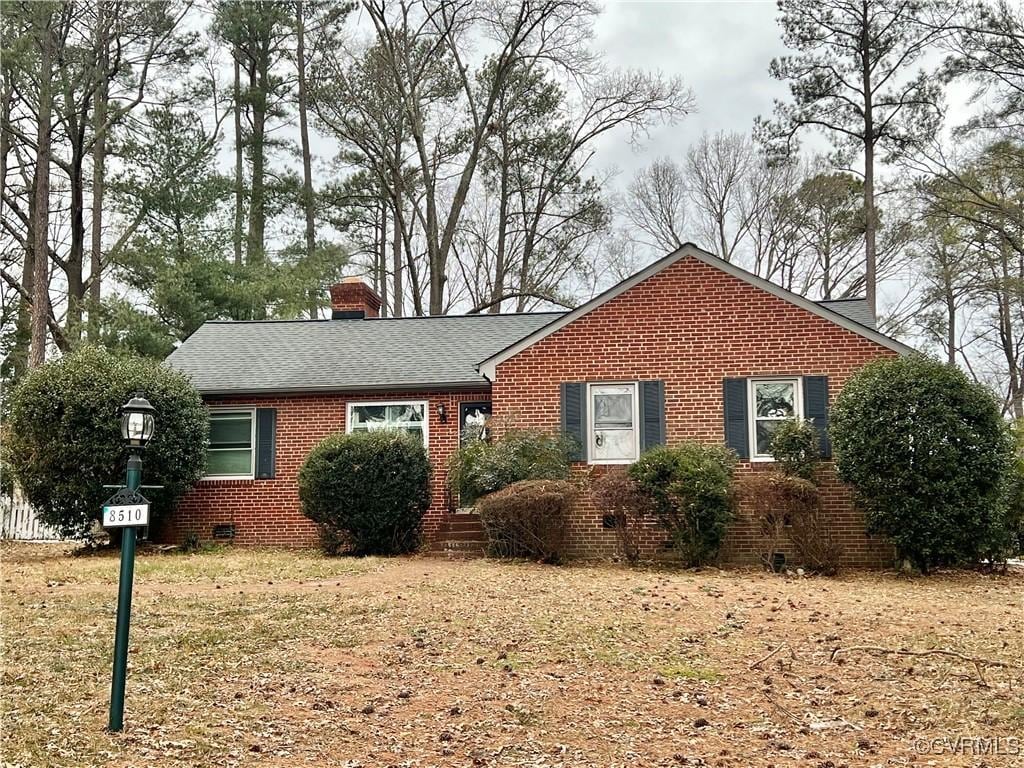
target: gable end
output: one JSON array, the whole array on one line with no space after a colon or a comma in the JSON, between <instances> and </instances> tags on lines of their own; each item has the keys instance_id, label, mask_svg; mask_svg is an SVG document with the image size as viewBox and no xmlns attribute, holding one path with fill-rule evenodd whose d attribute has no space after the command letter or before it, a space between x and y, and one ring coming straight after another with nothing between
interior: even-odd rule
<instances>
[{"instance_id":1,"label":"gable end","mask_svg":"<svg viewBox=\"0 0 1024 768\"><path fill-rule=\"evenodd\" d=\"M640 283L685 258L690 257L722 271L746 283L769 293L901 355L914 353L912 348L834 310L790 291L701 249L692 243L687 243L572 311L567 313L538 329L478 364L477 370L491 382L495 380L497 366L564 327L631 289Z\"/></svg>"}]
</instances>

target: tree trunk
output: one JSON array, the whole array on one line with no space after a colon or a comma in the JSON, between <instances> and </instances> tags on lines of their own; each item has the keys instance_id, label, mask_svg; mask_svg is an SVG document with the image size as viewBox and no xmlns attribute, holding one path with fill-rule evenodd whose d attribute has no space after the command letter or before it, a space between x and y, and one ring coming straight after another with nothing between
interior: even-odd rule
<instances>
[{"instance_id":1,"label":"tree trunk","mask_svg":"<svg viewBox=\"0 0 1024 768\"><path fill-rule=\"evenodd\" d=\"M403 191L401 173L401 140L399 136L395 145L394 163L392 167L393 222L392 245L393 288L392 293L392 317L400 317L404 316L403 275L403 235L404 223L402 205L402 197ZM414 295L418 295L419 287L414 284Z\"/></svg>"},{"instance_id":2,"label":"tree trunk","mask_svg":"<svg viewBox=\"0 0 1024 768\"><path fill-rule=\"evenodd\" d=\"M950 365L956 365L956 303L953 283L948 266L944 268L944 288L947 317L947 360Z\"/></svg>"},{"instance_id":3,"label":"tree trunk","mask_svg":"<svg viewBox=\"0 0 1024 768\"><path fill-rule=\"evenodd\" d=\"M873 121L872 76L870 54L871 48L868 0L862 0L862 32L861 43L862 69L862 83L864 98L864 138L865 168L863 192L866 221L865 226L865 296L872 316L877 317L876 275L876 232L877 222L874 189L874 165L875 141Z\"/></svg>"},{"instance_id":4,"label":"tree trunk","mask_svg":"<svg viewBox=\"0 0 1024 768\"><path fill-rule=\"evenodd\" d=\"M84 121L72 140L72 153L69 183L71 221L70 226L71 240L65 270L67 285L67 307L64 324L65 334L73 343L81 338L81 323L83 314L84 292L85 229L84 220L84 142L85 124Z\"/></svg>"},{"instance_id":5,"label":"tree trunk","mask_svg":"<svg viewBox=\"0 0 1024 768\"><path fill-rule=\"evenodd\" d=\"M53 36L51 26L52 12L44 9L39 11L39 20L42 26L39 42L39 83L37 125L37 152L34 185L34 203L32 212L34 268L29 368L44 364L46 355L47 322L50 309L49 294L49 270L48 241L51 140Z\"/></svg>"},{"instance_id":6,"label":"tree trunk","mask_svg":"<svg viewBox=\"0 0 1024 768\"><path fill-rule=\"evenodd\" d=\"M264 149L267 97L269 86L269 76L266 60L259 62L250 79L250 97L252 112L252 135L250 141L251 170L249 220L246 260L247 264L263 264L264 258L265 212L264 208L265 198L264 176L265 164Z\"/></svg>"},{"instance_id":7,"label":"tree trunk","mask_svg":"<svg viewBox=\"0 0 1024 768\"><path fill-rule=\"evenodd\" d=\"M387 271L387 243L388 239L387 218L387 201L382 193L378 200L377 210L379 217L379 224L376 236L376 245L374 281L381 303L380 317L392 316L389 309Z\"/></svg>"},{"instance_id":8,"label":"tree trunk","mask_svg":"<svg viewBox=\"0 0 1024 768\"><path fill-rule=\"evenodd\" d=\"M5 69L0 74L2 81L0 96L0 212L5 208L4 195L6 191L7 161L10 148L10 133L9 126L11 102L13 91L13 84L9 71Z\"/></svg>"},{"instance_id":9,"label":"tree trunk","mask_svg":"<svg viewBox=\"0 0 1024 768\"><path fill-rule=\"evenodd\" d=\"M27 366L29 345L31 336L31 303L23 297L19 295L12 347L9 354L10 378L16 381L23 375ZM8 70L2 72L2 92L0 104L0 216L5 215L6 204L3 197L6 192L7 162L10 149L10 134L9 125L11 101L13 94L13 84ZM30 298L33 293L33 271L34 267L31 231L24 248L21 288Z\"/></svg>"},{"instance_id":10,"label":"tree trunk","mask_svg":"<svg viewBox=\"0 0 1024 768\"><path fill-rule=\"evenodd\" d=\"M236 46L233 52L234 64L234 101L233 106L234 114L235 152L235 205L233 238L235 267L239 267L243 264L242 247L242 231L244 211L243 150L241 116L241 95L239 50Z\"/></svg>"},{"instance_id":11,"label":"tree trunk","mask_svg":"<svg viewBox=\"0 0 1024 768\"><path fill-rule=\"evenodd\" d=\"M492 305L487 309L488 313L499 314L501 310L501 299L504 294L506 264L507 222L508 218L509 196L508 184L509 162L507 147L507 137L503 137L502 154L502 161L500 173L499 208L498 234L496 246L495 269L490 299Z\"/></svg>"},{"instance_id":12,"label":"tree trunk","mask_svg":"<svg viewBox=\"0 0 1024 768\"><path fill-rule=\"evenodd\" d=\"M314 210L314 198L311 168L311 154L308 128L304 14L304 2L300 0L296 3L296 49L298 84L298 106L301 148L303 167L303 180L302 199L305 217L305 235L306 259L312 259L316 248ZM315 299L310 305L310 318L315 319L318 313L318 307Z\"/></svg>"},{"instance_id":13,"label":"tree trunk","mask_svg":"<svg viewBox=\"0 0 1024 768\"><path fill-rule=\"evenodd\" d=\"M104 5L101 1L98 5L98 25L100 41L99 68L101 73L94 99L94 127L91 234L91 254L89 288L88 325L88 339L91 344L99 343L102 285L102 233L106 140L106 123L108 91L107 71L109 66L109 57L104 26Z\"/></svg>"},{"instance_id":14,"label":"tree trunk","mask_svg":"<svg viewBox=\"0 0 1024 768\"><path fill-rule=\"evenodd\" d=\"M392 267L393 271L392 304L392 317L400 317L404 316L403 283L403 271L402 234L401 230L402 220L400 216L394 215L392 225Z\"/></svg>"}]
</instances>

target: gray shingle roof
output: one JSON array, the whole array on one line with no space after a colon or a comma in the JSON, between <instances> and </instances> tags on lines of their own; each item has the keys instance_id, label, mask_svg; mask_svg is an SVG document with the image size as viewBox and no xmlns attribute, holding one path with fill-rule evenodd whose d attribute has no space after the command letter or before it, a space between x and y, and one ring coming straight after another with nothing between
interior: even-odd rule
<instances>
[{"instance_id":1,"label":"gray shingle roof","mask_svg":"<svg viewBox=\"0 0 1024 768\"><path fill-rule=\"evenodd\" d=\"M852 299L823 300L816 303L862 325L872 329L876 329L875 318L868 306L866 299L862 298L850 298Z\"/></svg>"},{"instance_id":2,"label":"gray shingle roof","mask_svg":"<svg viewBox=\"0 0 1024 768\"><path fill-rule=\"evenodd\" d=\"M392 319L281 321L212 321L204 324L166 359L170 366L189 375L197 389L203 394L256 393L374 389L467 388L486 382L476 369L478 363L560 316L562 312L521 314L449 316Z\"/></svg>"}]
</instances>

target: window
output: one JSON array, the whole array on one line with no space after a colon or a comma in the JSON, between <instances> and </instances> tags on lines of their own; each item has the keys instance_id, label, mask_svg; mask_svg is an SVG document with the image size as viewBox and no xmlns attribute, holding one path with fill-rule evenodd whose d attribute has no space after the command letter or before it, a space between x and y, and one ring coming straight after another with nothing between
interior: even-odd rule
<instances>
[{"instance_id":1,"label":"window","mask_svg":"<svg viewBox=\"0 0 1024 768\"><path fill-rule=\"evenodd\" d=\"M589 432L590 448L589 455L592 463L628 463L636 460L639 454L638 405L635 383L622 384L589 384Z\"/></svg>"},{"instance_id":2,"label":"window","mask_svg":"<svg viewBox=\"0 0 1024 768\"><path fill-rule=\"evenodd\" d=\"M427 403L423 401L413 402L348 403L347 432L372 431L380 429L396 429L415 435L426 445L428 426L426 418L427 410Z\"/></svg>"},{"instance_id":3,"label":"window","mask_svg":"<svg viewBox=\"0 0 1024 768\"><path fill-rule=\"evenodd\" d=\"M797 378L785 380L751 380L749 383L751 439L751 457L756 460L771 460L770 445L772 435L780 422L803 417L803 405Z\"/></svg>"},{"instance_id":4,"label":"window","mask_svg":"<svg viewBox=\"0 0 1024 768\"><path fill-rule=\"evenodd\" d=\"M212 479L251 479L254 475L255 413L252 408L244 410L211 410L210 415L210 434L207 461L206 477Z\"/></svg>"}]
</instances>

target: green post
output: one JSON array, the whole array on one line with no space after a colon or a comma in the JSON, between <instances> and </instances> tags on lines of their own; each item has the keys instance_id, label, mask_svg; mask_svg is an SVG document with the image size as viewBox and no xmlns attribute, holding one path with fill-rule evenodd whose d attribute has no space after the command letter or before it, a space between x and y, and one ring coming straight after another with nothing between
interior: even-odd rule
<instances>
[{"instance_id":1,"label":"green post","mask_svg":"<svg viewBox=\"0 0 1024 768\"><path fill-rule=\"evenodd\" d=\"M130 617L133 583L137 527L127 527L123 529L121 549L119 590L118 600L109 721L109 731L116 732L123 730L123 718ZM126 484L129 491L137 491L141 484L141 456L139 450L133 450L128 460Z\"/></svg>"}]
</instances>

